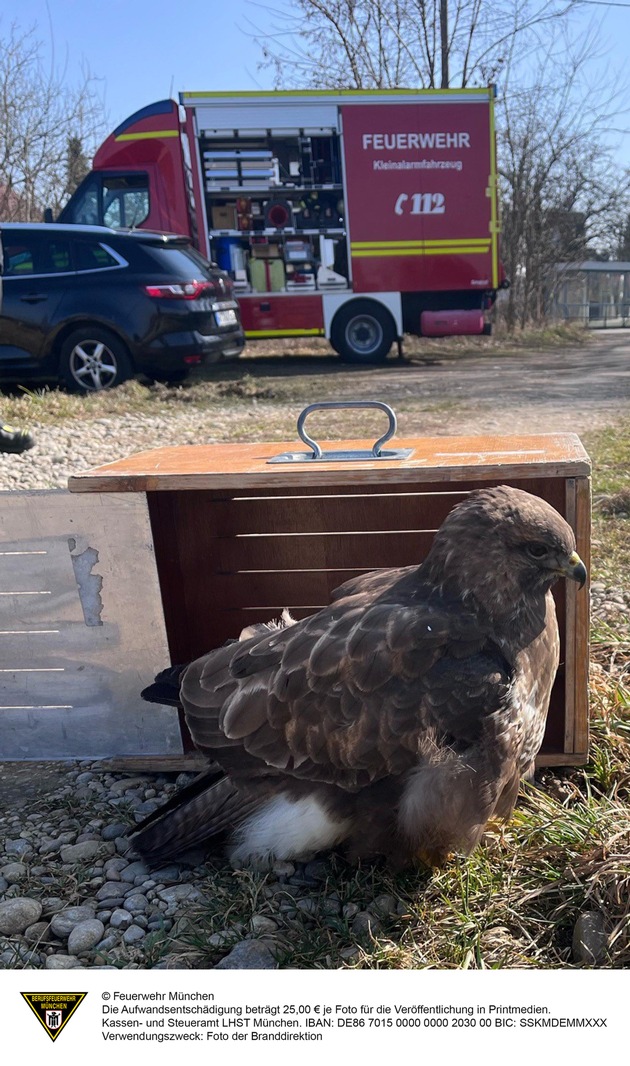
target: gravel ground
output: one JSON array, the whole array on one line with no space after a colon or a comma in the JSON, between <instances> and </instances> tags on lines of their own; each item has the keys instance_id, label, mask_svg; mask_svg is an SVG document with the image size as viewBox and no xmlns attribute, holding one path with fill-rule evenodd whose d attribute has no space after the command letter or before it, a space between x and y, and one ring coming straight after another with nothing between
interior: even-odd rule
<instances>
[{"instance_id":1,"label":"gravel ground","mask_svg":"<svg viewBox=\"0 0 630 1066\"><path fill-rule=\"evenodd\" d=\"M172 418L135 415L115 416L59 426L32 426L36 442L33 449L19 456L0 453L0 489L31 489L66 488L70 474L93 468L142 450L172 445L211 443L218 439L216 416L186 409L175 413Z\"/></svg>"},{"instance_id":2,"label":"gravel ground","mask_svg":"<svg viewBox=\"0 0 630 1066\"><path fill-rule=\"evenodd\" d=\"M0 968L68 969L73 968L195 968L194 933L198 921L205 954L216 957L214 968L275 968L290 949L292 931L316 920L343 927L356 942L394 922L405 906L384 894L358 903L345 902L325 885L331 869L325 861L302 863L278 862L251 894L255 902L246 921L230 916L209 935L207 917L196 917L215 889L211 868L204 865L202 853L151 870L132 852L127 836L130 828L169 797L175 789L193 778L181 773L175 781L164 775L123 775L107 772L100 763L81 762L62 768L47 767L57 778L56 786L33 802L26 795L0 821ZM338 948L339 958L352 962L360 948L341 939ZM11 775L11 764L0 765L0 778Z\"/></svg>"},{"instance_id":3,"label":"gravel ground","mask_svg":"<svg viewBox=\"0 0 630 1066\"><path fill-rule=\"evenodd\" d=\"M0 820L0 969L251 969L302 968L298 943L325 934L327 954L319 959L319 967L342 968L360 963L364 948L369 952L374 938L399 938L410 906L390 893L359 891L350 877L339 892L333 860L316 859L308 863L278 862L266 876L237 871L228 875L200 853L150 869L133 852L128 840L129 829L193 776L181 773L176 781L159 774L123 775L109 772L102 764L84 761L70 765L48 764L37 771L49 774L49 790L33 800L25 787L21 799ZM589 908L576 917L571 957L579 966L595 965L606 958L607 935L603 916ZM560 795L564 784L547 770L541 787ZM0 781L11 777L13 764L0 765Z\"/></svg>"}]
</instances>

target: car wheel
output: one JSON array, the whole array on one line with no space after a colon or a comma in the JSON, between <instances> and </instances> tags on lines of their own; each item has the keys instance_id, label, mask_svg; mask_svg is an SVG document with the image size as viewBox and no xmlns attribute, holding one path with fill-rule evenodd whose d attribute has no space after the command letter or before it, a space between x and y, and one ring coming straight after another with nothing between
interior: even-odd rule
<instances>
[{"instance_id":1,"label":"car wheel","mask_svg":"<svg viewBox=\"0 0 630 1066\"><path fill-rule=\"evenodd\" d=\"M69 391L89 393L115 387L133 376L133 369L128 352L124 344L115 334L104 328L97 326L85 326L75 331L66 338L61 348L59 370L61 381Z\"/></svg>"},{"instance_id":2,"label":"car wheel","mask_svg":"<svg viewBox=\"0 0 630 1066\"><path fill-rule=\"evenodd\" d=\"M352 300L340 308L333 320L331 332L331 344L342 360L357 363L378 363L386 359L396 335L395 323L389 311L374 301L368 300Z\"/></svg>"}]
</instances>

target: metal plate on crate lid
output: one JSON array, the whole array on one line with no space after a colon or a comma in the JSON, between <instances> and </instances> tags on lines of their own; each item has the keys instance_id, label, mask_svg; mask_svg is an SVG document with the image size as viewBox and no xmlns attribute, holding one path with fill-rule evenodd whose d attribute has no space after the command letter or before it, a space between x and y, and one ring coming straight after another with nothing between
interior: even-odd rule
<instances>
[{"instance_id":1,"label":"metal plate on crate lid","mask_svg":"<svg viewBox=\"0 0 630 1066\"><path fill-rule=\"evenodd\" d=\"M408 459L413 455L413 449L405 448L384 450L382 446L394 436L397 426L396 415L390 406L380 401L329 401L313 403L305 408L298 417L297 428L301 440L310 447L311 452L284 452L270 458L267 463L332 462L375 461L383 460L400 461ZM342 450L323 451L320 445L305 432L304 425L307 416L316 409L345 409L347 408L374 408L385 411L389 421L388 431L373 443L372 449Z\"/></svg>"},{"instance_id":2,"label":"metal plate on crate lid","mask_svg":"<svg viewBox=\"0 0 630 1066\"><path fill-rule=\"evenodd\" d=\"M280 453L266 461L269 463L324 462L357 461L402 460L410 458L413 454L413 449L408 448L382 450L377 456L369 449L363 449L339 451L325 451L317 456L310 452L290 452Z\"/></svg>"}]
</instances>

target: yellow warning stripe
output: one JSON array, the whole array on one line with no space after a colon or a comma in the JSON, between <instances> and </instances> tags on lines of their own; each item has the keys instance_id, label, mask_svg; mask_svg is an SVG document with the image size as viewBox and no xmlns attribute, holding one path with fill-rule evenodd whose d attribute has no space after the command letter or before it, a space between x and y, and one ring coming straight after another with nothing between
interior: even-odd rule
<instances>
[{"instance_id":1,"label":"yellow warning stripe","mask_svg":"<svg viewBox=\"0 0 630 1066\"><path fill-rule=\"evenodd\" d=\"M313 329L290 329L268 330L246 330L245 334L247 338L257 339L267 338L301 336L324 336L324 329L315 328Z\"/></svg>"},{"instance_id":2,"label":"yellow warning stripe","mask_svg":"<svg viewBox=\"0 0 630 1066\"><path fill-rule=\"evenodd\" d=\"M367 241L351 242L352 250L387 248L421 248L458 247L462 245L486 248L490 246L490 237L478 238L436 239L419 240L381 241Z\"/></svg>"},{"instance_id":3,"label":"yellow warning stripe","mask_svg":"<svg viewBox=\"0 0 630 1066\"><path fill-rule=\"evenodd\" d=\"M170 130L159 130L153 131L123 134L120 135L115 138L116 142L123 141L130 141L156 138L179 137L179 130L168 129Z\"/></svg>"},{"instance_id":4,"label":"yellow warning stripe","mask_svg":"<svg viewBox=\"0 0 630 1066\"><path fill-rule=\"evenodd\" d=\"M426 89L411 88L379 89L334 89L288 90L201 91L197 92L191 91L179 92L180 102L184 104L195 99L217 99L266 98L270 99L297 98L348 97L363 97L367 98L412 96L421 98L435 96L453 97L458 96L487 98L493 94L488 87L480 88Z\"/></svg>"},{"instance_id":5,"label":"yellow warning stripe","mask_svg":"<svg viewBox=\"0 0 630 1066\"><path fill-rule=\"evenodd\" d=\"M370 257L398 257L421 256L470 255L486 255L490 250L490 240L479 243L467 242L455 243L444 245L437 242L431 246L424 246L420 243L413 245L393 246L381 246L370 248L362 248L355 250L354 245L351 252L352 259Z\"/></svg>"},{"instance_id":6,"label":"yellow warning stripe","mask_svg":"<svg viewBox=\"0 0 630 1066\"><path fill-rule=\"evenodd\" d=\"M471 247L463 246L459 248L443 249L422 249L412 250L384 249L376 251L365 251L352 253L352 259L372 257L379 258L385 257L440 256L485 255L490 250Z\"/></svg>"}]
</instances>

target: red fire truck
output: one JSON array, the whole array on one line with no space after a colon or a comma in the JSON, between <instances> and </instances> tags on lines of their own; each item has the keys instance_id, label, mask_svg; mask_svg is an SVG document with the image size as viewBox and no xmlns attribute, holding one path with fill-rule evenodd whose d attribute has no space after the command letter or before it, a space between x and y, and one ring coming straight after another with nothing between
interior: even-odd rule
<instances>
[{"instance_id":1,"label":"red fire truck","mask_svg":"<svg viewBox=\"0 0 630 1066\"><path fill-rule=\"evenodd\" d=\"M95 155L92 171L63 210L58 221L125 227L141 227L187 233L201 252L231 273L248 338L324 335L343 359L359 362L380 362L405 332L429 336L487 333L486 314L505 282L500 255L492 88L460 90L319 91L180 94L180 102L164 100L138 111L116 128Z\"/></svg>"}]
</instances>

